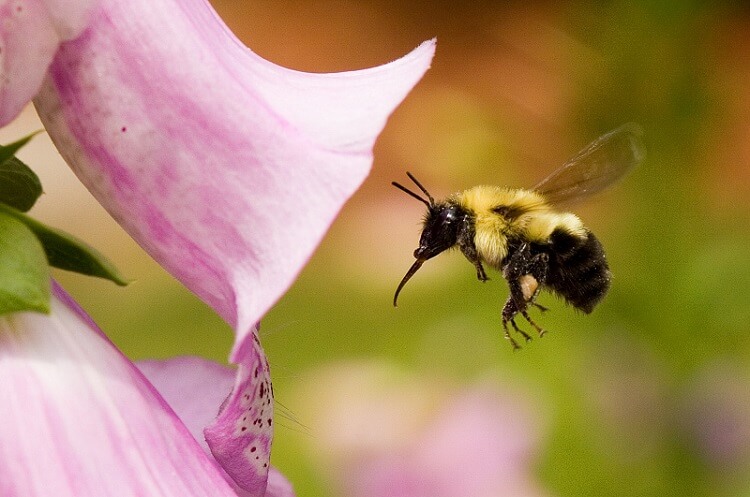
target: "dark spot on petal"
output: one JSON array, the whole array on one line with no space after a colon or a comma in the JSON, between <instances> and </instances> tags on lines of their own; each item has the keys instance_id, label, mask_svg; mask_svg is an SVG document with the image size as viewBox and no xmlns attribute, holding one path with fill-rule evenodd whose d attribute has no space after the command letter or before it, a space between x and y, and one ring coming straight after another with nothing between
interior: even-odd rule
<instances>
[{"instance_id":1,"label":"dark spot on petal","mask_svg":"<svg viewBox=\"0 0 750 497\"><path fill-rule=\"evenodd\" d=\"M247 427L243 426L242 428L241 426L241 430L242 432L246 431Z\"/></svg>"},{"instance_id":2,"label":"dark spot on petal","mask_svg":"<svg viewBox=\"0 0 750 497\"><path fill-rule=\"evenodd\" d=\"M268 418L267 421L269 427L270 427L272 423L272 419L270 418Z\"/></svg>"},{"instance_id":3,"label":"dark spot on petal","mask_svg":"<svg viewBox=\"0 0 750 497\"><path fill-rule=\"evenodd\" d=\"M123 133L127 131L127 127L125 126L124 125L121 129L121 133L122 131Z\"/></svg>"},{"instance_id":4,"label":"dark spot on petal","mask_svg":"<svg viewBox=\"0 0 750 497\"><path fill-rule=\"evenodd\" d=\"M255 452L257 449L257 447L256 446L252 446L250 450L251 452Z\"/></svg>"}]
</instances>

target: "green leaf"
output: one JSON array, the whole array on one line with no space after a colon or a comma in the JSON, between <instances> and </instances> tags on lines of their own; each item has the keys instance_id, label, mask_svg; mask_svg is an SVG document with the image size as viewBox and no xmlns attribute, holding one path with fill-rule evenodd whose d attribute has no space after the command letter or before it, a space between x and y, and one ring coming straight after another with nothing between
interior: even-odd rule
<instances>
[{"instance_id":1,"label":"green leaf","mask_svg":"<svg viewBox=\"0 0 750 497\"><path fill-rule=\"evenodd\" d=\"M24 163L15 157L16 152L26 144L38 131L15 142L5 146L0 146L0 201L9 205L21 211L26 212L31 208L42 193L41 183L37 175Z\"/></svg>"},{"instance_id":2,"label":"green leaf","mask_svg":"<svg viewBox=\"0 0 750 497\"><path fill-rule=\"evenodd\" d=\"M14 217L0 212L0 315L14 312L27 311L49 313L50 287L50 277L47 259L43 248L38 239L27 226Z\"/></svg>"},{"instance_id":3,"label":"green leaf","mask_svg":"<svg viewBox=\"0 0 750 497\"><path fill-rule=\"evenodd\" d=\"M30 210L42 193L42 188L38 177L33 171L20 160L13 156L0 164L0 201L13 207L23 212Z\"/></svg>"},{"instance_id":4,"label":"green leaf","mask_svg":"<svg viewBox=\"0 0 750 497\"><path fill-rule=\"evenodd\" d=\"M12 157L36 135L42 132L42 130L38 130L8 145L0 145L0 163L7 161L11 157Z\"/></svg>"},{"instance_id":5,"label":"green leaf","mask_svg":"<svg viewBox=\"0 0 750 497\"><path fill-rule=\"evenodd\" d=\"M42 244L50 265L57 268L103 278L122 286L127 285L128 282L110 262L97 250L71 235L64 232L47 226L13 208L0 204L0 211L16 218L29 228Z\"/></svg>"}]
</instances>

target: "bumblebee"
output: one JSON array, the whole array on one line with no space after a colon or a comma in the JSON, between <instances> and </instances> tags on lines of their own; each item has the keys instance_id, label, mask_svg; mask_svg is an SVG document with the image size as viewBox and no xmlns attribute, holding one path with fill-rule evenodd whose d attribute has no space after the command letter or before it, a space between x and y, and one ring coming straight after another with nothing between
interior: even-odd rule
<instances>
[{"instance_id":1,"label":"bumblebee","mask_svg":"<svg viewBox=\"0 0 750 497\"><path fill-rule=\"evenodd\" d=\"M414 252L415 261L397 287L393 301L394 306L403 287L426 261L447 250L457 246L463 254L475 267L477 278L483 282L487 280L484 264L500 271L509 286L510 294L502 309L502 322L505 337L515 349L521 348L509 332L508 324L528 342L532 337L517 326L515 319L519 313L541 336L546 332L528 314L529 307L548 310L535 302L540 291L545 289L559 296L575 308L589 314L605 296L611 286L611 274L602 245L576 215L556 208L590 196L614 184L644 159L645 151L641 138L642 132L638 125L630 123L612 131L593 141L569 161L531 189L520 189L491 186L477 186L455 194L437 202L411 173L406 173L425 197L396 182L391 184L427 206L419 246Z\"/></svg>"}]
</instances>

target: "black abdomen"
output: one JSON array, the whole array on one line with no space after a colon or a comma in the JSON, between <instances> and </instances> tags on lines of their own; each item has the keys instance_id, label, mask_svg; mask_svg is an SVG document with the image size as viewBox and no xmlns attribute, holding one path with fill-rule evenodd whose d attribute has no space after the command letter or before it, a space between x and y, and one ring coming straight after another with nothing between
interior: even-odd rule
<instances>
[{"instance_id":1,"label":"black abdomen","mask_svg":"<svg viewBox=\"0 0 750 497\"><path fill-rule=\"evenodd\" d=\"M586 313L590 313L608 291L611 283L611 276L602 245L592 232L586 232L586 238L575 236L562 229L555 229L550 238L549 265L547 276L546 286L562 297L570 304Z\"/></svg>"}]
</instances>

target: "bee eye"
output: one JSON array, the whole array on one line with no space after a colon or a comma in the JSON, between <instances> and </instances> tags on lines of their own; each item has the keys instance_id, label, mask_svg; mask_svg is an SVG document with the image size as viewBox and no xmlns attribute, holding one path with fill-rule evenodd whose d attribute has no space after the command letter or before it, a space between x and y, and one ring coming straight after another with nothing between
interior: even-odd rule
<instances>
[{"instance_id":1,"label":"bee eye","mask_svg":"<svg viewBox=\"0 0 750 497\"><path fill-rule=\"evenodd\" d=\"M440 221L444 224L450 224L454 221L455 221L457 217L456 213L454 209L444 209L440 214Z\"/></svg>"}]
</instances>

